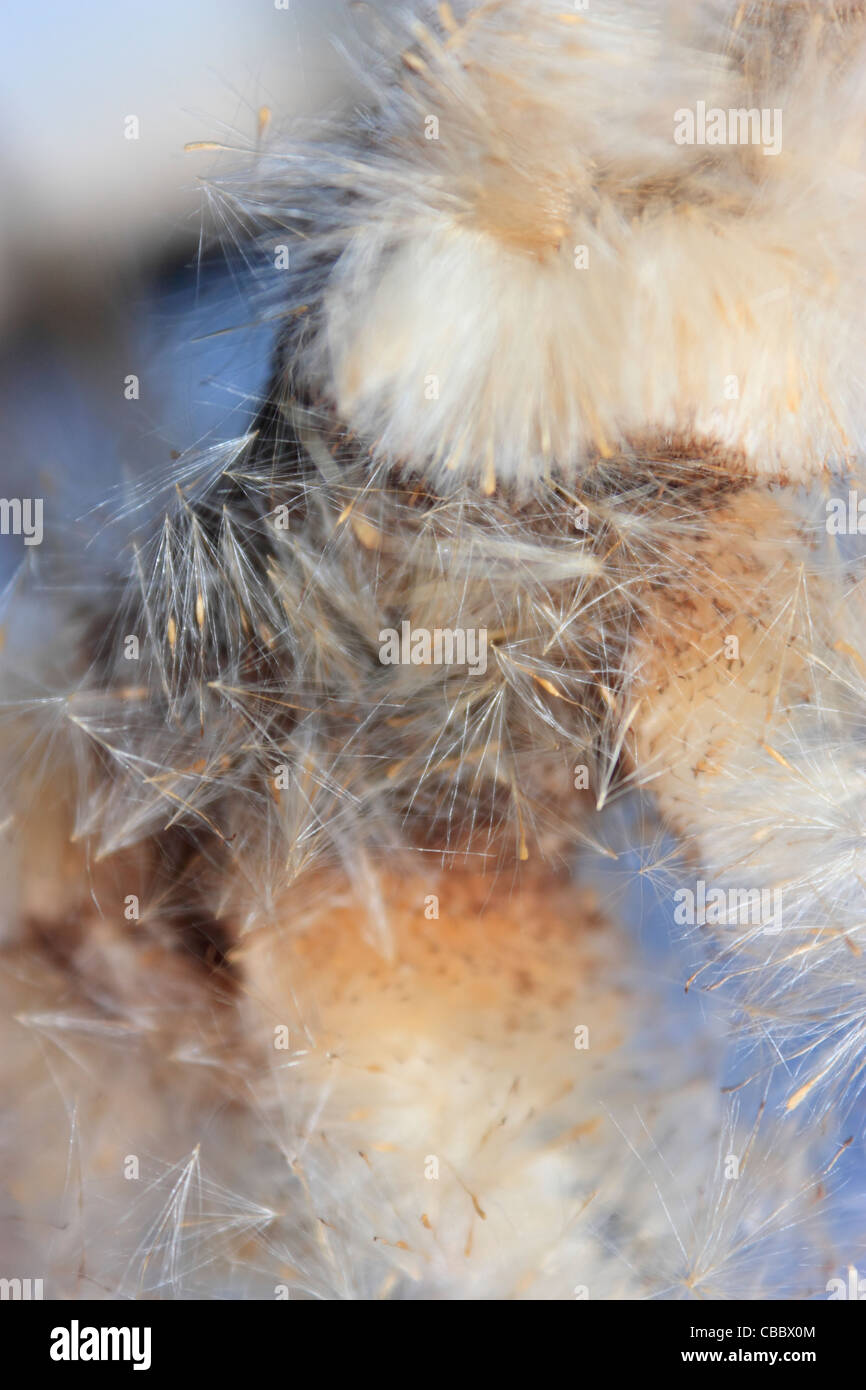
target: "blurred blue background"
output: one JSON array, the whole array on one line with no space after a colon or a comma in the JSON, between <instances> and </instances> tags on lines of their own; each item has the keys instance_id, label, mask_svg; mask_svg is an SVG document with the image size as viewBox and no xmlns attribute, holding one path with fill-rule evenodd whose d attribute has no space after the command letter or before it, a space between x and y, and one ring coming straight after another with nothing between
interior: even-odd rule
<instances>
[{"instance_id":1,"label":"blurred blue background","mask_svg":"<svg viewBox=\"0 0 866 1390\"><path fill-rule=\"evenodd\" d=\"M160 466L210 433L239 433L267 373L271 340L264 330L217 334L245 320L233 266L215 254L199 265L199 246L212 240L209 203L201 182L226 170L232 154L183 150L188 142L208 140L248 149L256 143L264 107L282 124L351 99L352 78L339 47L348 12L340 0L180 0L116 5L94 0L73 6L55 0L33 7L19 1L3 8L0 69L0 497L43 496L47 529L67 534L114 482ZM7 581L25 552L21 537L0 536L0 583ZM141 378L139 401L124 399L124 380L129 372ZM137 139L126 139L129 116L137 118Z\"/></svg>"}]
</instances>

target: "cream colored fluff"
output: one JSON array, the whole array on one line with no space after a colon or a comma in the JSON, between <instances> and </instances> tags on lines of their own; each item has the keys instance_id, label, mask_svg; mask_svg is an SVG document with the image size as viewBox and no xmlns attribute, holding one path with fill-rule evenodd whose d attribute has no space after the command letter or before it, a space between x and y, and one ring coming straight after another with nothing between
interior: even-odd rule
<instances>
[{"instance_id":1,"label":"cream colored fluff","mask_svg":"<svg viewBox=\"0 0 866 1390\"><path fill-rule=\"evenodd\" d=\"M451 471L492 485L554 468L573 475L594 452L607 455L648 434L677 434L723 445L755 473L803 478L849 454L862 424L861 369L864 347L864 124L866 97L862 23L840 7L756 6L594 2L582 13L540 0L476 6L460 20L444 4L430 23L416 26L399 85L383 93L378 140L349 153L330 178L353 191L341 233L345 245L325 288L320 319L306 345L306 373L331 395L344 422L372 441L376 457L398 462L442 486ZM700 102L710 109L779 112L780 152L766 156L762 144L676 144L677 113Z\"/></svg>"}]
</instances>

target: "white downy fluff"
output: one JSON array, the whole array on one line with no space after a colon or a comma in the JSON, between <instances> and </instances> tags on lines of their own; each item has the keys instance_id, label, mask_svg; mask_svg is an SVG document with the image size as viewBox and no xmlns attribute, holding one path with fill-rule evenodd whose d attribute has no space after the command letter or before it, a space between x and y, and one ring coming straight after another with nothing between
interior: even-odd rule
<instances>
[{"instance_id":1,"label":"white downy fluff","mask_svg":"<svg viewBox=\"0 0 866 1390\"><path fill-rule=\"evenodd\" d=\"M374 142L363 125L356 141L319 147L276 168L277 188L322 181L333 202L322 244L338 253L301 356L301 373L333 400L342 419L373 443L375 457L407 466L443 487L452 472L482 481L531 479L544 469L579 474L594 454L606 455L648 435L675 433L722 444L756 472L803 478L849 454L861 432L864 170L863 142L866 90L862 24L842 7L681 3L595 3L576 13L556 1L472 6L460 19L445 5L431 21L408 24L404 77L379 91ZM760 143L677 144L675 132L699 104L707 111L766 113Z\"/></svg>"},{"instance_id":2,"label":"white downy fluff","mask_svg":"<svg viewBox=\"0 0 866 1390\"><path fill-rule=\"evenodd\" d=\"M7 856L16 888L6 911L4 1058L21 1115L19 1133L2 1134L19 1261L45 1260L53 1294L363 1298L814 1297L859 1254L859 1230L840 1239L828 1193L845 1165L866 1059L861 863L863 642L856 567L804 530L802 499L770 483L814 480L857 454L862 428L863 18L844 5L594 4L584 14L523 0L409 15L368 59L372 103L352 127L273 147L246 181L227 180L213 197L292 251L279 285L280 345L270 396L250 434L174 464L123 507L130 558L85 612L61 605L62 568L32 563L11 602L9 699ZM691 933L708 999L728 1000L741 1089L735 1102L718 1095L725 1045L718 1027L692 1021L686 1042L635 940L571 882L576 845L606 849L596 812L634 788L651 797L688 858L668 871L668 893L701 875L727 887L785 889L782 932L718 921ZM782 147L677 145L675 114L696 105L782 111ZM485 631L487 667L381 664L381 633L402 625ZM48 582L64 642L33 657L30 602Z\"/></svg>"}]
</instances>

